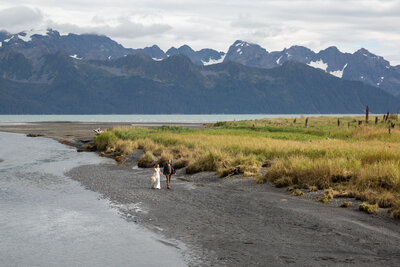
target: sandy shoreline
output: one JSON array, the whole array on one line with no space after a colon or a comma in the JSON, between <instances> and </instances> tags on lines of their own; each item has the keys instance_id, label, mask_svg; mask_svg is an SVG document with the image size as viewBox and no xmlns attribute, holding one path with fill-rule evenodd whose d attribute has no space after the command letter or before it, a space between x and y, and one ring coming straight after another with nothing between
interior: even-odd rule
<instances>
[{"instance_id":1,"label":"sandy shoreline","mask_svg":"<svg viewBox=\"0 0 400 267\"><path fill-rule=\"evenodd\" d=\"M346 265L373 266L381 265L397 267L400 263L400 231L398 222L384 217L368 215L354 210L341 208L334 205L324 205L314 201L289 195L282 189L278 189L269 184L259 185L255 184L249 179L234 177L222 180L211 173L202 173L194 175L185 175L181 170L172 182L173 190L167 190L163 180L161 190L150 190L149 185L151 169L133 169L121 166L105 165L88 165L76 168L67 173L71 178L80 182L88 189L98 192L115 203L124 204L135 204L135 209L126 211L128 220L138 223L167 237L182 241L188 246L191 252L189 256L195 260L191 265L218 266L265 266L294 265L299 266Z\"/></svg>"},{"instance_id":2,"label":"sandy shoreline","mask_svg":"<svg viewBox=\"0 0 400 267\"><path fill-rule=\"evenodd\" d=\"M99 128L104 129L110 128L116 126L129 126L152 127L156 127L165 125L170 126L181 126L191 128L200 128L204 127L204 123L184 123L176 122L178 123L170 122L161 123L155 122L29 122L25 123L8 124L8 123L0 124L0 131L7 132L41 134L47 137L53 138L58 140L63 139L69 140L86 139L92 138L94 135L93 129Z\"/></svg>"},{"instance_id":3,"label":"sandy shoreline","mask_svg":"<svg viewBox=\"0 0 400 267\"><path fill-rule=\"evenodd\" d=\"M73 179L81 182L87 189L98 192L115 203L136 205L134 209L126 211L126 219L144 226L169 238L179 240L188 245L193 260L192 265L217 266L251 266L280 265L313 266L329 265L400 266L400 223L383 216L372 216L350 209L339 208L335 205L325 205L309 199L290 196L285 190L276 188L269 184L259 185L255 184L249 179L243 179L239 176L223 179L216 177L211 173L202 173L194 175L185 175L181 170L172 182L173 190L165 190L165 182L162 183L163 190L149 190L151 169L130 168L138 158L132 157L129 167L110 165L89 165L77 167L66 174ZM130 123L92 123L94 124L53 122L21 125L0 125L0 131L39 134L61 141L65 140L70 144L78 147L91 140L94 134L92 128L106 128L118 125L130 125ZM203 125L190 125L195 128Z\"/></svg>"}]
</instances>

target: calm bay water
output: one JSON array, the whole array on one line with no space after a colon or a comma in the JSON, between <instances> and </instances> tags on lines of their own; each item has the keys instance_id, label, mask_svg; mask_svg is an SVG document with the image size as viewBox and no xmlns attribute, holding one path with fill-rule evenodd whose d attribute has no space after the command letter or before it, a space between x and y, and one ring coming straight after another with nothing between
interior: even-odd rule
<instances>
[{"instance_id":1,"label":"calm bay water","mask_svg":"<svg viewBox=\"0 0 400 267\"><path fill-rule=\"evenodd\" d=\"M93 153L78 153L73 149L47 138L29 138L21 134L0 133L0 266L185 266L180 250L173 246L166 246L162 238L151 232L123 219L109 201L101 198L97 193L86 190L77 182L66 177L62 174L76 166L83 164L98 164L111 163L112 161L99 157ZM182 244L174 244L183 249Z\"/></svg>"},{"instance_id":2,"label":"calm bay water","mask_svg":"<svg viewBox=\"0 0 400 267\"><path fill-rule=\"evenodd\" d=\"M188 123L193 122L202 123L222 121L247 120L266 118L293 117L308 116L308 117L323 116L331 116L335 117L340 116L353 116L358 114L307 114L303 115L297 114L222 114L191 115L172 114L163 114L159 115L0 115L0 123L13 123L36 122L62 121L81 122L160 122L177 122Z\"/></svg>"}]
</instances>

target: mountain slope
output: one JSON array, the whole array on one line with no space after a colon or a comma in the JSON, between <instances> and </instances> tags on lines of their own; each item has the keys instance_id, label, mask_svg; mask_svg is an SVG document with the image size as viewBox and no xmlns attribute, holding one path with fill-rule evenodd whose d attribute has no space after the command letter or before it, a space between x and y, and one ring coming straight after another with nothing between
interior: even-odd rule
<instances>
[{"instance_id":1,"label":"mountain slope","mask_svg":"<svg viewBox=\"0 0 400 267\"><path fill-rule=\"evenodd\" d=\"M198 65L208 65L213 64L220 63L224 60L225 54L225 53L210 49L203 49L199 51L195 51L187 45L184 45L178 48L172 47L166 52L166 56L170 56L180 54L187 56L194 63Z\"/></svg>"},{"instance_id":2,"label":"mountain slope","mask_svg":"<svg viewBox=\"0 0 400 267\"><path fill-rule=\"evenodd\" d=\"M245 65L266 68L271 68L279 66L288 61L294 61L310 65L312 67L321 69L330 74L343 79L348 80L360 81L382 89L396 96L400 96L400 72L399 67L393 67L382 57L374 55L365 49L361 49L352 54L340 52L336 47L330 47L317 53L305 47L299 46L293 46L288 49L275 52L268 52L257 44L253 44L238 40L231 45L225 58L225 61L234 61Z\"/></svg>"},{"instance_id":3,"label":"mountain slope","mask_svg":"<svg viewBox=\"0 0 400 267\"><path fill-rule=\"evenodd\" d=\"M143 53L158 61L165 59L170 56L179 54L186 55L194 63L198 65L210 65L220 63L224 61L234 61L249 66L265 68L273 68L281 65L288 61L295 61L309 65L315 68L319 68L332 75L348 80L360 81L382 89L396 96L400 96L400 66L392 66L384 58L374 55L365 49L361 49L352 54L348 53L343 53L333 46L316 53L308 48L300 46L293 46L281 51L269 52L258 45L239 40L230 46L227 54L211 49L203 49L196 51L187 45L177 48L171 47L166 53L156 45L137 49L126 48L108 37L94 34L73 34L63 35L52 29L39 31L27 31L13 34L0 30L0 48L8 48L22 53L36 65L39 58L48 53L63 51L73 58L85 60L107 60L121 58L127 55Z\"/></svg>"},{"instance_id":4,"label":"mountain slope","mask_svg":"<svg viewBox=\"0 0 400 267\"><path fill-rule=\"evenodd\" d=\"M104 60L120 58L130 54L144 53L155 60L161 60L176 54L183 54L187 56L196 64L201 65L222 62L225 53L216 51L212 49L203 49L199 51L195 51L186 44L177 49L173 47L169 49L166 53L156 45L149 47L136 49L126 48L106 36L93 34L74 34L62 35L57 31L49 29L44 31L30 31L13 34L4 31L0 33L0 41L4 47L8 47L23 53L28 56L39 52L47 51L54 52L63 51L72 57L85 60Z\"/></svg>"},{"instance_id":5,"label":"mountain slope","mask_svg":"<svg viewBox=\"0 0 400 267\"><path fill-rule=\"evenodd\" d=\"M101 61L86 61L72 58L65 52L45 54L23 74L17 74L18 68L0 64L0 113L48 113L71 114L116 113L147 113L151 114L166 113L269 113L273 114L294 113L362 113L368 103L371 112L378 113L397 110L399 104L399 100L381 90L361 83L342 80L319 70L300 63L288 62L275 68L267 69L250 67L234 62L228 62L207 66L194 65L189 58L183 55L173 55L162 61L156 61L143 54L130 55L118 59ZM13 58L20 58L21 64L32 62L21 53L10 51ZM2 56L0 62L6 62Z\"/></svg>"}]
</instances>

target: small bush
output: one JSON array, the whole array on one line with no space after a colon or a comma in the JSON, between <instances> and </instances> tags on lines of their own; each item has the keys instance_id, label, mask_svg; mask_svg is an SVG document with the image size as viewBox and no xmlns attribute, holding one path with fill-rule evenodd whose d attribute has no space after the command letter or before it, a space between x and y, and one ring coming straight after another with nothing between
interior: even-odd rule
<instances>
[{"instance_id":1,"label":"small bush","mask_svg":"<svg viewBox=\"0 0 400 267\"><path fill-rule=\"evenodd\" d=\"M321 198L320 201L324 204L328 204L329 203L329 199L325 196Z\"/></svg>"},{"instance_id":2,"label":"small bush","mask_svg":"<svg viewBox=\"0 0 400 267\"><path fill-rule=\"evenodd\" d=\"M357 191L353 193L356 195L354 195L357 200L360 200L364 202L368 202L374 204L377 202L378 194L378 193L374 191L369 189L370 190L362 191Z\"/></svg>"},{"instance_id":3,"label":"small bush","mask_svg":"<svg viewBox=\"0 0 400 267\"><path fill-rule=\"evenodd\" d=\"M151 153L152 152L154 156L159 157L162 155L165 149L165 148L161 146L156 145L151 149Z\"/></svg>"},{"instance_id":4,"label":"small bush","mask_svg":"<svg viewBox=\"0 0 400 267\"><path fill-rule=\"evenodd\" d=\"M218 168L221 163L225 158L226 157L223 157L219 154L211 152L207 154L199 157L198 160L195 160L190 163L189 164L186 168L186 173L191 174L200 172L205 171L217 171Z\"/></svg>"},{"instance_id":5,"label":"small bush","mask_svg":"<svg viewBox=\"0 0 400 267\"><path fill-rule=\"evenodd\" d=\"M324 190L324 196L328 199L332 199L336 197L338 194L339 196L339 192L331 188Z\"/></svg>"},{"instance_id":6,"label":"small bush","mask_svg":"<svg viewBox=\"0 0 400 267\"><path fill-rule=\"evenodd\" d=\"M113 142L117 141L117 137L115 135L112 131L107 131L95 137L94 138L94 142L97 149L101 151L106 149L108 145L112 143Z\"/></svg>"},{"instance_id":7,"label":"small bush","mask_svg":"<svg viewBox=\"0 0 400 267\"><path fill-rule=\"evenodd\" d=\"M379 208L378 204L369 204L365 202L364 201L361 205L360 203L359 210L362 211L363 211L369 214L379 214Z\"/></svg>"},{"instance_id":8,"label":"small bush","mask_svg":"<svg viewBox=\"0 0 400 267\"><path fill-rule=\"evenodd\" d=\"M149 168L154 166L156 159L153 154L149 151L148 151L142 155L142 156L138 161L138 166L144 168Z\"/></svg>"},{"instance_id":9,"label":"small bush","mask_svg":"<svg viewBox=\"0 0 400 267\"><path fill-rule=\"evenodd\" d=\"M293 191L292 194L296 196L300 196L304 195L304 192L301 190L297 189Z\"/></svg>"},{"instance_id":10,"label":"small bush","mask_svg":"<svg viewBox=\"0 0 400 267\"><path fill-rule=\"evenodd\" d=\"M318 187L316 186L309 186L308 188L309 192L314 192L318 191Z\"/></svg>"},{"instance_id":11,"label":"small bush","mask_svg":"<svg viewBox=\"0 0 400 267\"><path fill-rule=\"evenodd\" d=\"M129 140L118 140L110 144L109 145L108 149L112 148L113 151L116 151L122 154L123 155L127 155L132 153L137 147L137 146L136 142Z\"/></svg>"},{"instance_id":12,"label":"small bush","mask_svg":"<svg viewBox=\"0 0 400 267\"><path fill-rule=\"evenodd\" d=\"M159 158L157 162L160 166L164 166L168 161L169 160L173 160L173 155L167 151L165 151L161 153L161 157Z\"/></svg>"},{"instance_id":13,"label":"small bush","mask_svg":"<svg viewBox=\"0 0 400 267\"><path fill-rule=\"evenodd\" d=\"M400 219L400 209L399 207L397 208L393 208L389 211L390 215L391 218L394 219Z\"/></svg>"},{"instance_id":14,"label":"small bush","mask_svg":"<svg viewBox=\"0 0 400 267\"><path fill-rule=\"evenodd\" d=\"M273 181L273 183L274 183L276 187L280 188L282 187L286 187L292 185L292 179L290 177L286 176L283 176Z\"/></svg>"},{"instance_id":15,"label":"small bush","mask_svg":"<svg viewBox=\"0 0 400 267\"><path fill-rule=\"evenodd\" d=\"M287 192L293 192L295 189L295 187L293 186L288 186L286 189Z\"/></svg>"},{"instance_id":16,"label":"small bush","mask_svg":"<svg viewBox=\"0 0 400 267\"><path fill-rule=\"evenodd\" d=\"M182 158L177 160L173 163L173 167L176 169L179 169L184 168L189 164L189 160L187 159Z\"/></svg>"},{"instance_id":17,"label":"small bush","mask_svg":"<svg viewBox=\"0 0 400 267\"><path fill-rule=\"evenodd\" d=\"M391 193L387 191L380 194L377 199L377 204L378 202L379 207L384 208L388 208L392 207L396 200L392 193Z\"/></svg>"},{"instance_id":18,"label":"small bush","mask_svg":"<svg viewBox=\"0 0 400 267\"><path fill-rule=\"evenodd\" d=\"M348 201L343 202L340 206L341 207L347 208L348 207L352 206L352 202Z\"/></svg>"},{"instance_id":19,"label":"small bush","mask_svg":"<svg viewBox=\"0 0 400 267\"><path fill-rule=\"evenodd\" d=\"M399 163L394 161L387 161L383 162L376 162L372 164L366 164L361 170L358 179L357 186L359 190L374 189L382 188L385 189L400 189L400 182L399 178L400 176L400 172Z\"/></svg>"}]
</instances>

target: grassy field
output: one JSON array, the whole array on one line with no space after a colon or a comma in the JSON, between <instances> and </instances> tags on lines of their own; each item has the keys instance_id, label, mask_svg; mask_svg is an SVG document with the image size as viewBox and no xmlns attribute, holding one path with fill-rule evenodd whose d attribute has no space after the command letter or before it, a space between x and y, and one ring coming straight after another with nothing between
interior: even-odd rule
<instances>
[{"instance_id":1,"label":"grassy field","mask_svg":"<svg viewBox=\"0 0 400 267\"><path fill-rule=\"evenodd\" d=\"M396 116L391 116L385 123L381 115L375 125L375 116L371 116L368 125L363 117L328 118L324 117L308 118L308 128L304 127L306 118L286 118L249 121L220 122L208 126L204 129L188 129L180 127L142 128L135 127L113 128L95 138L96 149L109 153L114 153L122 159L136 148L143 149L145 153L139 162L142 167L151 167L156 161L162 164L169 158L173 159L176 168L186 168L186 173L194 173L204 171L214 171L222 177L239 174L253 178L256 183L272 182L279 187L287 187L298 195L299 189L312 191L325 189L324 198L320 200L325 203L335 197L354 197L372 205L390 209L390 213L393 218L400 218L400 131L398 125L391 125L398 123Z\"/></svg>"}]
</instances>

